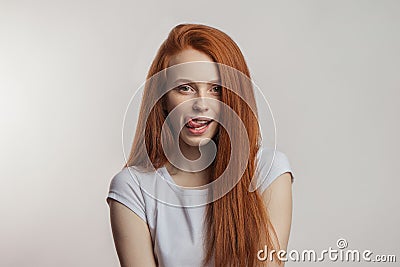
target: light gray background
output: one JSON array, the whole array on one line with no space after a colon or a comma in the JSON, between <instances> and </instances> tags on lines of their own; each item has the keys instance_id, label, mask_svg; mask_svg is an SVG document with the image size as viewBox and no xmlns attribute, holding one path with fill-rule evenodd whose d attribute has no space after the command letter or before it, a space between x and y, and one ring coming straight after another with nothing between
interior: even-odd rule
<instances>
[{"instance_id":1,"label":"light gray background","mask_svg":"<svg viewBox=\"0 0 400 267\"><path fill-rule=\"evenodd\" d=\"M171 28L181 22L205 23L225 31L238 43L246 58L254 79L268 98L277 124L278 149L287 153L297 179L294 185L294 214L289 249L314 249L318 251L336 246L336 240L341 237L346 238L350 249L370 249L376 254L396 254L399 262L400 219L398 209L399 199L399 157L400 37L400 1L263 1L257 2L197 1L190 4L186 1L0 1L0 118L1 132L0 145L1 177L0 266L118 266L109 223L108 209L105 199L110 180L124 162L121 143L122 119L130 97L143 81L157 49ZM285 266L354 266L359 264L327 261L323 263L289 263ZM388 263L373 266L396 266Z\"/></svg>"}]
</instances>

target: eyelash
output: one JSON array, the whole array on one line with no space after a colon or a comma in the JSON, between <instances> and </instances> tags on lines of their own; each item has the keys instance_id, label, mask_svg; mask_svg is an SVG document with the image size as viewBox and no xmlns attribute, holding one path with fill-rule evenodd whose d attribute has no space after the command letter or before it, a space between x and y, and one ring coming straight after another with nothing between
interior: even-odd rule
<instances>
[{"instance_id":1,"label":"eyelash","mask_svg":"<svg viewBox=\"0 0 400 267\"><path fill-rule=\"evenodd\" d=\"M188 87L194 90L192 86L188 85L182 85L180 86L179 86L176 88L180 91L185 92L189 92L187 91L183 91L184 88L188 88ZM221 92L222 87L218 85L216 85L212 87L213 88L211 89L218 88L218 91L217 92L213 91L214 92L220 94Z\"/></svg>"},{"instance_id":2,"label":"eyelash","mask_svg":"<svg viewBox=\"0 0 400 267\"><path fill-rule=\"evenodd\" d=\"M187 85L182 85L176 88L179 89L177 90L183 91L183 89L188 88L193 88L191 86Z\"/></svg>"}]
</instances>

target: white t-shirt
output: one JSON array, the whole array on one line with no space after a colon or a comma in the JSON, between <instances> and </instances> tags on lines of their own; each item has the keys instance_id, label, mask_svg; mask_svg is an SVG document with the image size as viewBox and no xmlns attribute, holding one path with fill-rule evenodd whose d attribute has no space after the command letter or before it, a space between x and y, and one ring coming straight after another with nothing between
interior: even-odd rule
<instances>
[{"instance_id":1,"label":"white t-shirt","mask_svg":"<svg viewBox=\"0 0 400 267\"><path fill-rule=\"evenodd\" d=\"M139 171L133 167L124 168L112 178L107 199L111 198L123 204L135 213L146 222L149 228L152 240L153 248L153 252L159 266L171 267L200 266L203 258L203 221L206 205L197 206L185 204L180 206L165 203L178 203L179 201L175 198L169 198L162 194L172 195L176 192L183 193L183 195L195 198L194 202L203 196L206 189L184 189L178 186L180 190L176 191L177 186L165 167L160 168L153 172L144 173ZM280 175L286 172L292 173L292 183L294 178L287 156L282 152L268 148L262 148L257 155L258 163L257 170L260 174L257 178L258 191L261 193ZM166 192L165 188L172 184L175 191ZM157 201L154 196L158 196L167 201ZM209 265L213 266L213 262Z\"/></svg>"}]
</instances>

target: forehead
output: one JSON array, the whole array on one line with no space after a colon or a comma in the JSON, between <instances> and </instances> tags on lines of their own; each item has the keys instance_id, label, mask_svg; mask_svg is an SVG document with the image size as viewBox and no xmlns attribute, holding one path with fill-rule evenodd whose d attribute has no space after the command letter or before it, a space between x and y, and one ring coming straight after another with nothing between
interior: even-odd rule
<instances>
[{"instance_id":1,"label":"forehead","mask_svg":"<svg viewBox=\"0 0 400 267\"><path fill-rule=\"evenodd\" d=\"M166 78L169 83L173 83L178 80L187 80L197 82L205 82L214 81L214 82L219 80L219 73L217 63L213 62L211 58L206 54L202 52L191 49L187 49L189 50L184 50L171 58L169 66L166 70Z\"/></svg>"}]
</instances>

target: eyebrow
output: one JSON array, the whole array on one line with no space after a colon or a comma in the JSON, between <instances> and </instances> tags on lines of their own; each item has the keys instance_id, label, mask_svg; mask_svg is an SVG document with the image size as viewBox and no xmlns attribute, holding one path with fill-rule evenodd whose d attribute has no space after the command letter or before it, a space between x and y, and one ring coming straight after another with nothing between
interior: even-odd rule
<instances>
[{"instance_id":1,"label":"eyebrow","mask_svg":"<svg viewBox=\"0 0 400 267\"><path fill-rule=\"evenodd\" d=\"M212 83L216 83L220 84L220 79L208 81L195 81L187 79L181 78L182 79L178 79L173 83L176 84L181 82L188 83L197 83L201 82Z\"/></svg>"}]
</instances>

